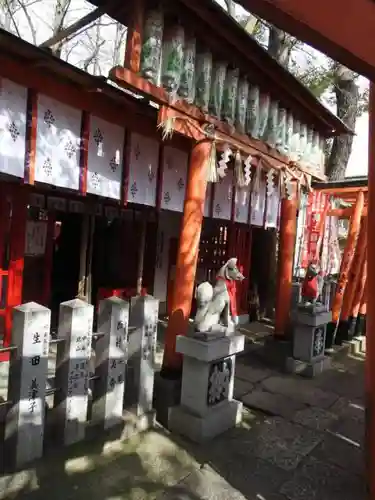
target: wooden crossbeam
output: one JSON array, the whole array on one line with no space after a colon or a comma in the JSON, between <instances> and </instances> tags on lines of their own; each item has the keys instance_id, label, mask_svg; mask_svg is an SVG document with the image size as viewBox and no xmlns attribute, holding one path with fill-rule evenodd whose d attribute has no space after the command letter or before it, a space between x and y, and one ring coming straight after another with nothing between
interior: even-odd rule
<instances>
[{"instance_id":1,"label":"wooden crossbeam","mask_svg":"<svg viewBox=\"0 0 375 500\"><path fill-rule=\"evenodd\" d=\"M114 8L118 4L118 0L110 0L100 7L95 8L93 11L87 14L73 23L69 26L63 29L39 45L40 48L50 48L61 42L86 26L95 21L100 17L108 12L109 9Z\"/></svg>"},{"instance_id":2,"label":"wooden crossbeam","mask_svg":"<svg viewBox=\"0 0 375 500\"><path fill-rule=\"evenodd\" d=\"M341 218L350 218L353 213L353 207L347 207L349 208L336 209L332 209L327 212L328 217L329 216L335 216ZM367 216L367 206L365 206L362 214L363 216Z\"/></svg>"},{"instance_id":3,"label":"wooden crossbeam","mask_svg":"<svg viewBox=\"0 0 375 500\"><path fill-rule=\"evenodd\" d=\"M338 197L343 198L348 194L353 194L357 195L360 192L367 193L368 189L368 187L367 186L359 187L350 186L337 188L338 187L329 187L329 185L326 187L328 188L322 187L317 188L317 191L321 191L327 194L331 194Z\"/></svg>"},{"instance_id":4,"label":"wooden crossbeam","mask_svg":"<svg viewBox=\"0 0 375 500\"><path fill-rule=\"evenodd\" d=\"M97 19L105 13L105 9L98 7L91 12L76 21L69 26L63 29L39 45L40 48L50 48L61 42L78 31Z\"/></svg>"}]
</instances>

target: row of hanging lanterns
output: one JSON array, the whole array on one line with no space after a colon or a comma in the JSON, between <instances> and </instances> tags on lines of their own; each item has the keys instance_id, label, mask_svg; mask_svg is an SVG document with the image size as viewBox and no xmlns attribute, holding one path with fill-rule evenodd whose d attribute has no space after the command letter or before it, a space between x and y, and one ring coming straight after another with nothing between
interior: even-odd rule
<instances>
[{"instance_id":1,"label":"row of hanging lanterns","mask_svg":"<svg viewBox=\"0 0 375 500\"><path fill-rule=\"evenodd\" d=\"M215 60L211 52L191 35L187 35L182 25L165 26L163 10L158 9L147 12L141 59L141 75L156 85L164 87L173 100L182 99L189 103L194 104L204 112L212 115L234 127L238 132L266 142L271 148L275 148L294 162L305 162L319 171L324 162L324 140L319 133L298 119L280 103L257 86L250 83L245 74L241 75L239 70L224 61Z\"/></svg>"}]
</instances>

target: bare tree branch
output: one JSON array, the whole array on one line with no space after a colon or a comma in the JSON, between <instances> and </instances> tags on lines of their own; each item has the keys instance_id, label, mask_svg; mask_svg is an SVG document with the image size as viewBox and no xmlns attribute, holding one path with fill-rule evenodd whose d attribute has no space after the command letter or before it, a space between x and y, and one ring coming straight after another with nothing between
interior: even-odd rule
<instances>
[{"instance_id":1,"label":"bare tree branch","mask_svg":"<svg viewBox=\"0 0 375 500\"><path fill-rule=\"evenodd\" d=\"M14 13L13 9L14 3L13 1L9 2L8 0L4 0L5 6L7 11L6 16L6 22L4 28L10 31L10 25L12 24L17 35L17 36L21 38L21 34L20 33L14 17Z\"/></svg>"},{"instance_id":2,"label":"bare tree branch","mask_svg":"<svg viewBox=\"0 0 375 500\"><path fill-rule=\"evenodd\" d=\"M32 20L27 9L27 6L21 1L23 0L17 0L18 3L26 18L31 32L32 38L34 45L36 45L37 44L36 31Z\"/></svg>"},{"instance_id":3,"label":"bare tree branch","mask_svg":"<svg viewBox=\"0 0 375 500\"><path fill-rule=\"evenodd\" d=\"M66 28L56 33L51 37L41 44L40 43L40 47L50 47L57 44L67 38L74 34L79 30L84 27L87 29L89 24L90 24L100 17L103 13L100 8L97 8L81 18Z\"/></svg>"}]
</instances>

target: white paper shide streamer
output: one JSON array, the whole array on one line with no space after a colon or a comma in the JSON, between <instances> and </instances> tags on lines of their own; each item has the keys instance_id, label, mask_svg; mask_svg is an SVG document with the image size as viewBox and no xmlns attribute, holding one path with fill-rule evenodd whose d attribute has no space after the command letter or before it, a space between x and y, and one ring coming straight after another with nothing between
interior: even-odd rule
<instances>
[{"instance_id":1,"label":"white paper shide streamer","mask_svg":"<svg viewBox=\"0 0 375 500\"><path fill-rule=\"evenodd\" d=\"M242 161L241 155L239 151L237 151L235 157L235 161L234 170L236 183L239 188L242 188L246 186L245 180Z\"/></svg>"},{"instance_id":2,"label":"white paper shide streamer","mask_svg":"<svg viewBox=\"0 0 375 500\"><path fill-rule=\"evenodd\" d=\"M218 172L216 166L216 146L214 140L211 144L210 156L209 157L207 168L207 182L211 183L215 183L218 182Z\"/></svg>"},{"instance_id":3,"label":"white paper shide streamer","mask_svg":"<svg viewBox=\"0 0 375 500\"><path fill-rule=\"evenodd\" d=\"M273 194L275 186L274 185L274 180L275 170L271 168L267 173L266 176L266 181L267 197L269 197Z\"/></svg>"},{"instance_id":4,"label":"white paper shide streamer","mask_svg":"<svg viewBox=\"0 0 375 500\"><path fill-rule=\"evenodd\" d=\"M219 178L224 178L226 174L226 171L228 167L227 164L233 154L233 153L229 147L224 150L218 163L219 167L218 165L217 171Z\"/></svg>"},{"instance_id":5,"label":"white paper shide streamer","mask_svg":"<svg viewBox=\"0 0 375 500\"><path fill-rule=\"evenodd\" d=\"M282 175L282 190L281 194L283 199L291 200L293 196L293 191L291 179L288 174L284 172Z\"/></svg>"},{"instance_id":6,"label":"white paper shide streamer","mask_svg":"<svg viewBox=\"0 0 375 500\"><path fill-rule=\"evenodd\" d=\"M250 154L246 159L244 163L245 166L244 171L245 185L248 186L250 185L251 181L251 177L252 173L251 166L252 157Z\"/></svg>"}]
</instances>

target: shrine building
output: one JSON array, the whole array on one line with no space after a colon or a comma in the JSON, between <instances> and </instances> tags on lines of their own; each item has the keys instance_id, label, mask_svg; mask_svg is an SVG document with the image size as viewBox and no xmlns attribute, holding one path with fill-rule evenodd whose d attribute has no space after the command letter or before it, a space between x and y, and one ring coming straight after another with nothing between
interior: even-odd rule
<instances>
[{"instance_id":1,"label":"shrine building","mask_svg":"<svg viewBox=\"0 0 375 500\"><path fill-rule=\"evenodd\" d=\"M52 329L56 327L59 303L78 296L97 306L99 300L115 294L127 298L137 294L151 294L160 300L160 312L169 316L163 369L167 372L179 371L182 359L174 352L174 339L187 329L195 284L211 278L230 257L236 257L246 280L237 288L237 308L242 321L247 321L250 283L273 279L265 249L271 251L272 235L280 231L279 263L276 287L276 335L283 336L289 312L297 216L301 192L310 192L312 181L325 181L324 160L324 140L339 134L353 133L280 65L233 19L212 0L178 0L163 2L162 8L150 1L136 1L119 10L107 8L108 14L129 28L124 65L114 67L107 78L92 76L1 29L1 53L0 232L0 334L6 347L10 342L13 307L32 300L52 309ZM106 2L94 2L104 13Z\"/></svg>"}]
</instances>

